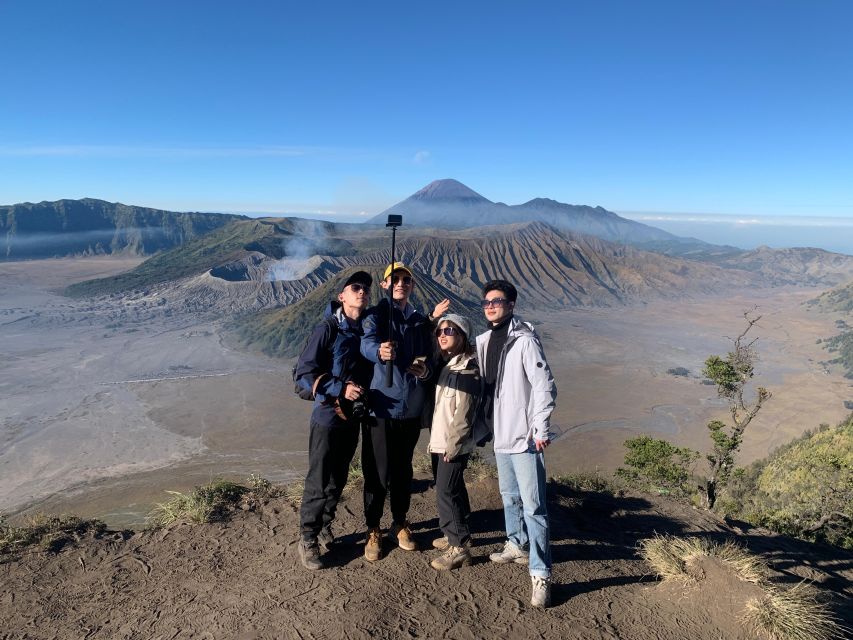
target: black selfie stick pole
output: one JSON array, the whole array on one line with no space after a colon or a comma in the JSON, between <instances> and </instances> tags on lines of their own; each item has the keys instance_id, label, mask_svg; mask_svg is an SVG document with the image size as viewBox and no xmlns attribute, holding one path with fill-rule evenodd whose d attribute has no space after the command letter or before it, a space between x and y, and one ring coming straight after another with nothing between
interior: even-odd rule
<instances>
[{"instance_id":1,"label":"black selfie stick pole","mask_svg":"<svg viewBox=\"0 0 853 640\"><path fill-rule=\"evenodd\" d=\"M396 228L402 225L402 215L389 214L386 227L392 227L391 262L390 284L388 288L389 312L388 340L393 342L393 326L394 304L393 294L394 284L395 246L396 232ZM385 381L386 388L393 387L393 376L394 358L386 362Z\"/></svg>"}]
</instances>

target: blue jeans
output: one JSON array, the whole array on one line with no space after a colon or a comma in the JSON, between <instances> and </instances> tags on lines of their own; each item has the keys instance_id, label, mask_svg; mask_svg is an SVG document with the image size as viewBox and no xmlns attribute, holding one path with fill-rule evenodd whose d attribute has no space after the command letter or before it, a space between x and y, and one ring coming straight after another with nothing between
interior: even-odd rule
<instances>
[{"instance_id":1,"label":"blue jeans","mask_svg":"<svg viewBox=\"0 0 853 640\"><path fill-rule=\"evenodd\" d=\"M495 453L499 480L499 486L503 502L507 537L511 543L523 550L529 549L529 571L531 576L551 577L551 564L549 526L546 502L546 480L543 454L532 446L527 452L511 454Z\"/></svg>"}]
</instances>

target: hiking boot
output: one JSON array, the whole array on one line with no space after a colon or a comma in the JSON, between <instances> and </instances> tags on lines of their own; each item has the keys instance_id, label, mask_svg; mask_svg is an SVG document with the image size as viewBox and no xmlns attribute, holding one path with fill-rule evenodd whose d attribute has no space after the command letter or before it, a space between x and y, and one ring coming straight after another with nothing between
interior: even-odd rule
<instances>
[{"instance_id":1,"label":"hiking boot","mask_svg":"<svg viewBox=\"0 0 853 640\"><path fill-rule=\"evenodd\" d=\"M531 605L535 607L546 608L550 606L551 602L551 582L550 578L545 578L537 576L531 576L532 586Z\"/></svg>"},{"instance_id":2,"label":"hiking boot","mask_svg":"<svg viewBox=\"0 0 853 640\"><path fill-rule=\"evenodd\" d=\"M311 541L301 540L298 545L299 557L304 568L312 571L322 569L324 566L320 558L318 545L316 541Z\"/></svg>"},{"instance_id":3,"label":"hiking boot","mask_svg":"<svg viewBox=\"0 0 853 640\"><path fill-rule=\"evenodd\" d=\"M490 560L495 563L504 564L509 563L528 564L528 553L525 551L519 548L511 542L507 541L504 546L503 550L499 552L490 554Z\"/></svg>"},{"instance_id":4,"label":"hiking boot","mask_svg":"<svg viewBox=\"0 0 853 640\"><path fill-rule=\"evenodd\" d=\"M448 545L446 551L440 556L431 561L431 566L438 570L448 570L457 569L463 566L472 564L472 558L468 548L464 546L458 547Z\"/></svg>"},{"instance_id":5,"label":"hiking boot","mask_svg":"<svg viewBox=\"0 0 853 640\"><path fill-rule=\"evenodd\" d=\"M392 533L396 538L399 548L408 551L415 551L418 547L412 535L408 521L402 524L395 524L392 529Z\"/></svg>"},{"instance_id":6,"label":"hiking boot","mask_svg":"<svg viewBox=\"0 0 853 640\"><path fill-rule=\"evenodd\" d=\"M432 547L440 551L444 551L448 549L450 545L448 538L445 536L441 537L432 541Z\"/></svg>"},{"instance_id":7,"label":"hiking boot","mask_svg":"<svg viewBox=\"0 0 853 640\"><path fill-rule=\"evenodd\" d=\"M366 560L372 562L378 561L382 556L382 538L380 529L377 527L368 530L366 544L365 543L364 555Z\"/></svg>"},{"instance_id":8,"label":"hiking boot","mask_svg":"<svg viewBox=\"0 0 853 640\"><path fill-rule=\"evenodd\" d=\"M320 547L326 550L334 543L335 539L330 527L331 526L325 526L320 532L317 537L317 541Z\"/></svg>"}]
</instances>

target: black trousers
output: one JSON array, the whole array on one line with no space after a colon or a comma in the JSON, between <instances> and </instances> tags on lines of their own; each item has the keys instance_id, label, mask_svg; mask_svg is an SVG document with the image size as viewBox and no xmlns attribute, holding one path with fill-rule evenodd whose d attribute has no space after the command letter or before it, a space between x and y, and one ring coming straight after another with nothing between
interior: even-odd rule
<instances>
[{"instance_id":1,"label":"black trousers","mask_svg":"<svg viewBox=\"0 0 853 640\"><path fill-rule=\"evenodd\" d=\"M421 419L419 417L403 420L377 419L375 424L365 423L362 428L362 464L364 475L364 509L367 528L379 527L383 513L386 496L390 493L391 514L395 523L404 524L410 506L413 474L412 465L413 454L420 434Z\"/></svg>"},{"instance_id":2,"label":"black trousers","mask_svg":"<svg viewBox=\"0 0 853 640\"><path fill-rule=\"evenodd\" d=\"M443 454L433 453L432 458L435 471L435 488L440 528L452 546L460 547L470 539L470 532L468 522L471 511L468 493L464 479L464 471L470 458L468 454L458 456L448 463L443 460Z\"/></svg>"},{"instance_id":3,"label":"black trousers","mask_svg":"<svg viewBox=\"0 0 853 640\"><path fill-rule=\"evenodd\" d=\"M315 541L322 528L330 524L334 518L338 502L347 481L350 465L358 443L359 431L359 423L355 423L341 427L324 427L312 422L310 427L309 444L309 463L300 511L300 529L303 540L311 542Z\"/></svg>"}]
</instances>

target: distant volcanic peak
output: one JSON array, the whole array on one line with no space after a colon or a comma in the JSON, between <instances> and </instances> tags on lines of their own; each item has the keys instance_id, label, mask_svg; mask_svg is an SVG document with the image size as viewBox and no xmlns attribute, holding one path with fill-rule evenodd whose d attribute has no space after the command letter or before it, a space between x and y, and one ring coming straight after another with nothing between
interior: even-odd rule
<instances>
[{"instance_id":1,"label":"distant volcanic peak","mask_svg":"<svg viewBox=\"0 0 853 640\"><path fill-rule=\"evenodd\" d=\"M411 199L426 200L464 200L486 202L492 202L455 179L441 179L432 182L411 196Z\"/></svg>"},{"instance_id":2,"label":"distant volcanic peak","mask_svg":"<svg viewBox=\"0 0 853 640\"><path fill-rule=\"evenodd\" d=\"M534 207L539 208L546 207L559 206L564 204L549 198L543 198L539 197L531 200L520 206L530 207Z\"/></svg>"}]
</instances>

